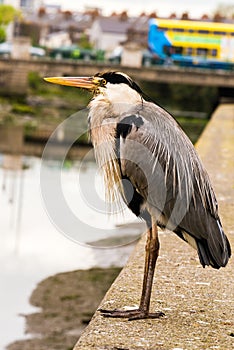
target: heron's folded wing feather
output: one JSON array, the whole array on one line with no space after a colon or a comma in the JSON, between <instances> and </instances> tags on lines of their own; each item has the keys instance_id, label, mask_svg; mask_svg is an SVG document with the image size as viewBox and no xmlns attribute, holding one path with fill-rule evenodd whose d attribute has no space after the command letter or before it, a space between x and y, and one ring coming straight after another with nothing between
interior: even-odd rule
<instances>
[{"instance_id":1,"label":"heron's folded wing feather","mask_svg":"<svg viewBox=\"0 0 234 350\"><path fill-rule=\"evenodd\" d=\"M147 102L139 111L139 108L121 117L118 123L118 149L122 175L128 177L134 187L144 198L151 212L156 210L157 214L162 214L160 219L163 219L170 229L175 230L178 225L183 224L183 229L195 237L199 238L207 238L208 234L207 227L210 215L214 220L218 219L217 208L217 203L207 173L203 167L199 158L191 142L177 123L168 113L159 107L151 103ZM206 216L206 218L201 220L201 216Z\"/></svg>"}]
</instances>

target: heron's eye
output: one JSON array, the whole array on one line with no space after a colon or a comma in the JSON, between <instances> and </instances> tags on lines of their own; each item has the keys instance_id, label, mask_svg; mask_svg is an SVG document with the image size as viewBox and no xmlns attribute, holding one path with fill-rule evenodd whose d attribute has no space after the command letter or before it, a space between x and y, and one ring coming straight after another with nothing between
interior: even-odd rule
<instances>
[{"instance_id":1,"label":"heron's eye","mask_svg":"<svg viewBox=\"0 0 234 350\"><path fill-rule=\"evenodd\" d=\"M101 86L105 86L107 83L108 82L104 79L102 79L101 84Z\"/></svg>"}]
</instances>

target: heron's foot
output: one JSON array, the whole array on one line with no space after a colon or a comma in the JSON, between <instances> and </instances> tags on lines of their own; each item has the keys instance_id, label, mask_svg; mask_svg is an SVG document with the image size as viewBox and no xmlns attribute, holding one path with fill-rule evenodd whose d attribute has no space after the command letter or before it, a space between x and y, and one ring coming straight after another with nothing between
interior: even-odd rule
<instances>
[{"instance_id":1,"label":"heron's foot","mask_svg":"<svg viewBox=\"0 0 234 350\"><path fill-rule=\"evenodd\" d=\"M140 309L126 310L122 310L116 309L112 310L100 309L99 310L104 317L121 318L128 318L128 320L148 319L163 317L165 314L162 312L149 313L149 312Z\"/></svg>"}]
</instances>

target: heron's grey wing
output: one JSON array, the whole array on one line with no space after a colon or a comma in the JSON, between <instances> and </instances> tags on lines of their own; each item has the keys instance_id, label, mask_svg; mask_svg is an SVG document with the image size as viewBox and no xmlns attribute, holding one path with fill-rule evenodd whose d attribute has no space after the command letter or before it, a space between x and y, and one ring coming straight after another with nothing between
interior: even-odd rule
<instances>
[{"instance_id":1,"label":"heron's grey wing","mask_svg":"<svg viewBox=\"0 0 234 350\"><path fill-rule=\"evenodd\" d=\"M135 113L122 116L117 125L118 149L122 174L130 180L132 184L147 202L150 208L156 207L161 214L163 210L165 218L170 219L171 225L173 221L176 228L188 209L191 201L200 198L199 203L196 203L197 207L201 202L205 208L209 209L212 215L217 216L217 212L216 201L207 174L203 168L193 146L190 141L176 122L168 113L159 107L151 103L145 103L143 107ZM194 192L195 188L194 184L197 184L196 189L200 195L196 197ZM199 238L203 234L198 232Z\"/></svg>"},{"instance_id":2,"label":"heron's grey wing","mask_svg":"<svg viewBox=\"0 0 234 350\"><path fill-rule=\"evenodd\" d=\"M198 248L200 259L203 265L208 264L223 266L227 261L230 253L227 244L227 240L220 223L217 210L217 203L207 173L203 167L193 146L176 121L164 110L152 103L147 102L143 105L138 106L129 113L121 117L117 125L117 140L116 144L123 181L131 183L124 186L127 196L128 203L135 206L135 213L143 211L145 207L156 219L159 225L166 227L175 232L182 238ZM206 252L202 251L204 245Z\"/></svg>"}]
</instances>

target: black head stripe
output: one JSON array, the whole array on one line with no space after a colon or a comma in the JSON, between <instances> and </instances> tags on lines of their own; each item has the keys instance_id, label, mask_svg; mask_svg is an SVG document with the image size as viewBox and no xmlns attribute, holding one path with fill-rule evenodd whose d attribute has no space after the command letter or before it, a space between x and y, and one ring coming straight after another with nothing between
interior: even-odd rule
<instances>
[{"instance_id":1,"label":"black head stripe","mask_svg":"<svg viewBox=\"0 0 234 350\"><path fill-rule=\"evenodd\" d=\"M128 85L133 89L137 91L138 93L142 94L142 90L140 88L131 78L126 75L121 73L122 72L109 71L111 72L98 73L95 75L104 79L108 82L112 84L119 84L123 83Z\"/></svg>"}]
</instances>

